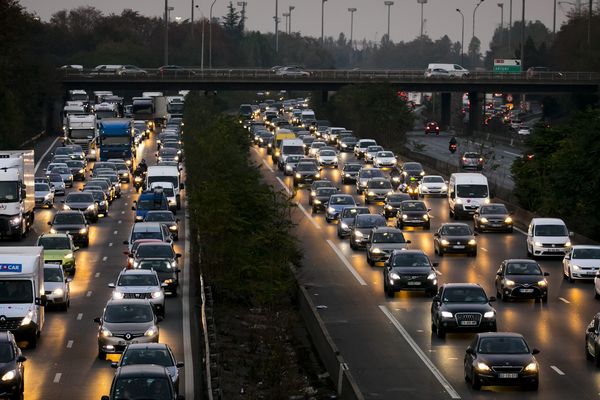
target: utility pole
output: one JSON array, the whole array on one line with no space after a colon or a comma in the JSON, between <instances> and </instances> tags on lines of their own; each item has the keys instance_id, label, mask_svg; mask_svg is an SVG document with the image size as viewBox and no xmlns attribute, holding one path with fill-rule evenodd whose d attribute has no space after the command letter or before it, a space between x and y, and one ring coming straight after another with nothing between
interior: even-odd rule
<instances>
[{"instance_id":1,"label":"utility pole","mask_svg":"<svg viewBox=\"0 0 600 400\"><path fill-rule=\"evenodd\" d=\"M477 10L484 0L479 0L478 4L475 7L473 11L472 31L472 40L475 36L475 15Z\"/></svg>"},{"instance_id":2,"label":"utility pole","mask_svg":"<svg viewBox=\"0 0 600 400\"><path fill-rule=\"evenodd\" d=\"M289 32L290 36L292 32L292 12L295 8L295 6L289 6Z\"/></svg>"},{"instance_id":3,"label":"utility pole","mask_svg":"<svg viewBox=\"0 0 600 400\"><path fill-rule=\"evenodd\" d=\"M553 36L555 36L556 32L556 22L557 4L557 0L554 0L553 7Z\"/></svg>"},{"instance_id":4,"label":"utility pole","mask_svg":"<svg viewBox=\"0 0 600 400\"><path fill-rule=\"evenodd\" d=\"M324 45L324 5L327 0L322 0L322 8L321 12L322 16L321 27L321 43L323 47Z\"/></svg>"},{"instance_id":5,"label":"utility pole","mask_svg":"<svg viewBox=\"0 0 600 400\"><path fill-rule=\"evenodd\" d=\"M212 69L212 23L213 23L212 19L213 11L213 7L217 0L213 0L213 1L210 8L209 29L209 69Z\"/></svg>"},{"instance_id":6,"label":"utility pole","mask_svg":"<svg viewBox=\"0 0 600 400\"><path fill-rule=\"evenodd\" d=\"M165 7L164 14L165 24L164 45L164 65L168 65L168 15L169 11L168 0L165 0L164 7Z\"/></svg>"},{"instance_id":7,"label":"utility pole","mask_svg":"<svg viewBox=\"0 0 600 400\"><path fill-rule=\"evenodd\" d=\"M461 66L464 65L464 25L465 27L464 19L464 15L460 9L458 7L456 10L461 16L462 20L461 39Z\"/></svg>"},{"instance_id":8,"label":"utility pole","mask_svg":"<svg viewBox=\"0 0 600 400\"><path fill-rule=\"evenodd\" d=\"M587 36L587 40L588 48L592 47L591 46L591 28L592 16L593 0L589 0L589 8L588 17Z\"/></svg>"},{"instance_id":9,"label":"utility pole","mask_svg":"<svg viewBox=\"0 0 600 400\"><path fill-rule=\"evenodd\" d=\"M288 11L288 13L283 12L285 13L282 13L282 16L285 17L285 30L286 34L288 34L288 30L289 18L290 15Z\"/></svg>"},{"instance_id":10,"label":"utility pole","mask_svg":"<svg viewBox=\"0 0 600 400\"><path fill-rule=\"evenodd\" d=\"M504 11L503 6L504 8L504 3L498 3L498 6L501 10L501 21L500 25L501 37L502 35L503 25Z\"/></svg>"},{"instance_id":11,"label":"utility pole","mask_svg":"<svg viewBox=\"0 0 600 400\"><path fill-rule=\"evenodd\" d=\"M387 21L387 38L388 42L391 41L390 38L390 22L391 6L395 4L394 3L393 1L384 1L384 5L387 6L388 10Z\"/></svg>"},{"instance_id":12,"label":"utility pole","mask_svg":"<svg viewBox=\"0 0 600 400\"><path fill-rule=\"evenodd\" d=\"M350 42L352 49L353 47L353 19L354 14L357 10L357 8L348 8L348 12L349 11L351 15L350 32Z\"/></svg>"},{"instance_id":13,"label":"utility pole","mask_svg":"<svg viewBox=\"0 0 600 400\"><path fill-rule=\"evenodd\" d=\"M195 5L194 4L194 0L191 0L191 16L190 20L191 24L190 26L191 28L191 32L190 32L192 40L194 36L194 9Z\"/></svg>"},{"instance_id":14,"label":"utility pole","mask_svg":"<svg viewBox=\"0 0 600 400\"><path fill-rule=\"evenodd\" d=\"M509 17L508 36L508 45L509 55L510 53L512 58L512 46L511 41L512 21L513 9L512 4L513 6L513 0L510 0L509 5Z\"/></svg>"},{"instance_id":15,"label":"utility pole","mask_svg":"<svg viewBox=\"0 0 600 400\"><path fill-rule=\"evenodd\" d=\"M420 33L420 37L422 37L424 33L424 4L426 4L428 0L417 0L417 3L421 5L421 16Z\"/></svg>"},{"instance_id":16,"label":"utility pole","mask_svg":"<svg viewBox=\"0 0 600 400\"><path fill-rule=\"evenodd\" d=\"M278 53L279 49L279 31L278 26L279 22L278 13L278 0L275 0L275 14L274 18L275 22L275 45L276 53Z\"/></svg>"},{"instance_id":17,"label":"utility pole","mask_svg":"<svg viewBox=\"0 0 600 400\"><path fill-rule=\"evenodd\" d=\"M523 71L525 68L525 56L524 52L525 36L525 6L526 0L522 0L522 19L521 40L521 45L520 49L521 53L521 67Z\"/></svg>"}]
</instances>

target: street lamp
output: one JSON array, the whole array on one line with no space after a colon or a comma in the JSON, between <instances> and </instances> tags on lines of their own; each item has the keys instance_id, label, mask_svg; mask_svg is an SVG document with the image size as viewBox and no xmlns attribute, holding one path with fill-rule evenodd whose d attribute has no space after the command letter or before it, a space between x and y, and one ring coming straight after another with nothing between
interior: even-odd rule
<instances>
[{"instance_id":1,"label":"street lamp","mask_svg":"<svg viewBox=\"0 0 600 400\"><path fill-rule=\"evenodd\" d=\"M424 11L424 4L426 4L428 0L417 0L417 3L421 5L421 18L420 33L420 37L422 37L424 32L424 17L423 19Z\"/></svg>"},{"instance_id":2,"label":"street lamp","mask_svg":"<svg viewBox=\"0 0 600 400\"><path fill-rule=\"evenodd\" d=\"M324 44L324 5L327 0L322 0L322 8L321 12L322 16L321 31L321 41L322 47Z\"/></svg>"},{"instance_id":3,"label":"street lamp","mask_svg":"<svg viewBox=\"0 0 600 400\"><path fill-rule=\"evenodd\" d=\"M503 17L504 13L503 6L504 8L504 3L497 3L498 6L501 10L501 22L500 26L501 34L502 36L503 22Z\"/></svg>"},{"instance_id":4,"label":"street lamp","mask_svg":"<svg viewBox=\"0 0 600 400\"><path fill-rule=\"evenodd\" d=\"M525 43L525 6L526 0L522 0L522 17L521 38L520 53L521 59L521 67L523 71L525 67L524 41Z\"/></svg>"},{"instance_id":5,"label":"street lamp","mask_svg":"<svg viewBox=\"0 0 600 400\"><path fill-rule=\"evenodd\" d=\"M164 64L168 66L168 15L169 11L168 0L165 0L164 7L165 32L164 37Z\"/></svg>"},{"instance_id":6,"label":"street lamp","mask_svg":"<svg viewBox=\"0 0 600 400\"><path fill-rule=\"evenodd\" d=\"M279 33L278 26L279 22L278 13L278 0L275 0L275 16L273 17L275 22L275 47L276 53L278 53L279 45Z\"/></svg>"},{"instance_id":7,"label":"street lamp","mask_svg":"<svg viewBox=\"0 0 600 400\"><path fill-rule=\"evenodd\" d=\"M391 6L395 4L394 3L393 1L384 1L384 5L387 6L388 10L387 21L387 40L390 41L390 20Z\"/></svg>"},{"instance_id":8,"label":"street lamp","mask_svg":"<svg viewBox=\"0 0 600 400\"><path fill-rule=\"evenodd\" d=\"M473 22L472 26L473 26L472 36L474 39L475 35L475 14L478 8L483 2L485 0L480 0L476 6L475 7L473 11Z\"/></svg>"},{"instance_id":9,"label":"street lamp","mask_svg":"<svg viewBox=\"0 0 600 400\"><path fill-rule=\"evenodd\" d=\"M289 34L293 33L292 32L292 12L295 8L295 6L289 6L289 26L288 31L289 29Z\"/></svg>"},{"instance_id":10,"label":"street lamp","mask_svg":"<svg viewBox=\"0 0 600 400\"><path fill-rule=\"evenodd\" d=\"M464 53L463 48L464 50L464 25L465 27L464 19L464 15L460 9L458 7L456 10L461 16L462 20L461 39L461 66L464 65Z\"/></svg>"},{"instance_id":11,"label":"street lamp","mask_svg":"<svg viewBox=\"0 0 600 400\"><path fill-rule=\"evenodd\" d=\"M246 14L245 10L247 3L248 5L247 1L239 1L238 0L237 5L242 7L241 16L241 20L243 26L246 18Z\"/></svg>"},{"instance_id":12,"label":"street lamp","mask_svg":"<svg viewBox=\"0 0 600 400\"><path fill-rule=\"evenodd\" d=\"M285 17L285 23L286 33L288 33L288 26L290 14L289 12L287 13L283 12L285 13L282 13L282 16Z\"/></svg>"},{"instance_id":13,"label":"street lamp","mask_svg":"<svg viewBox=\"0 0 600 400\"><path fill-rule=\"evenodd\" d=\"M213 1L210 8L209 27L209 69L212 69L212 23L213 7L217 0L213 0Z\"/></svg>"},{"instance_id":14,"label":"street lamp","mask_svg":"<svg viewBox=\"0 0 600 400\"><path fill-rule=\"evenodd\" d=\"M350 42L352 49L353 47L353 16L354 14L357 10L357 8L348 8L348 12L349 11L351 15L350 28Z\"/></svg>"}]
</instances>

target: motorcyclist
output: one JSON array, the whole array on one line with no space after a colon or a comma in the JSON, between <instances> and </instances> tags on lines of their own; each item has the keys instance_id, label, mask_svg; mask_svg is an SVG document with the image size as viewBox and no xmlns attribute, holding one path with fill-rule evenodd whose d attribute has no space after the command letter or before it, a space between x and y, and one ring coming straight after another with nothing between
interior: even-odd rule
<instances>
[{"instance_id":1,"label":"motorcyclist","mask_svg":"<svg viewBox=\"0 0 600 400\"><path fill-rule=\"evenodd\" d=\"M140 163L139 162L137 169L138 167L141 171L141 172L145 174L147 171L147 165L145 159L142 159Z\"/></svg>"},{"instance_id":2,"label":"motorcyclist","mask_svg":"<svg viewBox=\"0 0 600 400\"><path fill-rule=\"evenodd\" d=\"M456 136L452 136L449 141L449 150L452 152L456 151L457 145L457 141L455 137Z\"/></svg>"}]
</instances>

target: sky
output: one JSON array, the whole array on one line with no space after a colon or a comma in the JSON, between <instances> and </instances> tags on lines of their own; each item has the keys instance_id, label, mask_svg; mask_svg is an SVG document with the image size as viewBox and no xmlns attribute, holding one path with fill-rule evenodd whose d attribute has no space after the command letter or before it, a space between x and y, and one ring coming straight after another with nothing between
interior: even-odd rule
<instances>
[{"instance_id":1,"label":"sky","mask_svg":"<svg viewBox=\"0 0 600 400\"><path fill-rule=\"evenodd\" d=\"M364 39L379 41L387 31L387 8L384 4L384 0L325 0L325 35L337 38L341 31L349 38L350 32L350 13L347 8L357 8L354 18L354 40ZM552 30L554 0L484 0L476 11L475 28L475 35L481 39L483 51L487 50L495 28L499 26L501 18L501 9L497 4L504 3L504 25L508 26L509 16L509 3L513 4L513 21L521 19L522 1L526 1L525 20L539 20ZM479 0L425 0L424 8L424 32L435 40L447 34L453 42L461 40L461 17L455 10L460 7L465 17L465 49L473 35L473 11ZM120 14L123 9L131 8L147 16L158 16L164 14L164 0L104 0L95 2L82 0L20 0L21 4L29 11L36 14L43 20L48 20L53 13L59 10L91 5L106 13ZM292 12L292 31L308 36L321 37L321 0L279 0L280 31L285 31L285 18L280 15L288 10L289 6L296 7ZM395 0L390 10L390 36L393 41L409 41L420 35L421 7L415 0ZM274 32L275 0L246 0L247 29L265 32ZM167 0L172 7L171 18L179 17L183 20L190 18L192 1L197 5L195 15L209 16L211 0ZM225 15L229 0L215 0L212 16L219 17ZM556 29L565 21L570 5L558 5ZM576 2L582 0L570 0Z\"/></svg>"}]
</instances>

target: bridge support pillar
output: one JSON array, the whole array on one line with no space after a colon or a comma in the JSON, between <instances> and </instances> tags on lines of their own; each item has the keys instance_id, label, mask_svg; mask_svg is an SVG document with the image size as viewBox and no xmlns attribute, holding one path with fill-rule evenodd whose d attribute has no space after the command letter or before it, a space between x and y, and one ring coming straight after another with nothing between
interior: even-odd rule
<instances>
[{"instance_id":1,"label":"bridge support pillar","mask_svg":"<svg viewBox=\"0 0 600 400\"><path fill-rule=\"evenodd\" d=\"M479 92L472 91L468 93L469 101L469 122L467 132L468 135L473 135L479 129L480 125L481 104L480 100L481 100Z\"/></svg>"},{"instance_id":2,"label":"bridge support pillar","mask_svg":"<svg viewBox=\"0 0 600 400\"><path fill-rule=\"evenodd\" d=\"M441 122L440 120L441 129L447 130L450 125L451 119L451 93L447 92L443 92L445 93L441 93Z\"/></svg>"},{"instance_id":3,"label":"bridge support pillar","mask_svg":"<svg viewBox=\"0 0 600 400\"><path fill-rule=\"evenodd\" d=\"M322 91L321 92L321 100L322 104L324 104L328 102L329 92L330 91L324 90Z\"/></svg>"}]
</instances>

